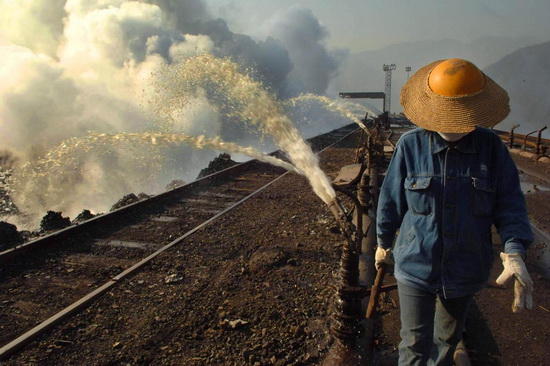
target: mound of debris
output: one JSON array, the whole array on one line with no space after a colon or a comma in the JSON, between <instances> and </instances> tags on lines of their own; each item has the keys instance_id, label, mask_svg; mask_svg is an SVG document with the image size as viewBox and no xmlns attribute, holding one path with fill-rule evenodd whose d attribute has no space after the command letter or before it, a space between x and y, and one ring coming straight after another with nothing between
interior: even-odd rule
<instances>
[{"instance_id":1,"label":"mound of debris","mask_svg":"<svg viewBox=\"0 0 550 366\"><path fill-rule=\"evenodd\" d=\"M166 186L165 190L168 191L169 191L184 185L186 184L186 182L180 179L175 179Z\"/></svg>"},{"instance_id":2,"label":"mound of debris","mask_svg":"<svg viewBox=\"0 0 550 366\"><path fill-rule=\"evenodd\" d=\"M97 215L92 214L90 210L84 209L73 221L73 223L80 223L88 220L96 216Z\"/></svg>"},{"instance_id":3,"label":"mound of debris","mask_svg":"<svg viewBox=\"0 0 550 366\"><path fill-rule=\"evenodd\" d=\"M70 217L63 217L61 212L47 211L47 213L42 219L40 225L40 231L43 232L58 230L60 230L71 225Z\"/></svg>"},{"instance_id":4,"label":"mound of debris","mask_svg":"<svg viewBox=\"0 0 550 366\"><path fill-rule=\"evenodd\" d=\"M140 201L148 199L150 196L144 193L140 193L137 197L134 193L129 193L131 194L126 195L111 207L110 211L113 211L120 208Z\"/></svg>"},{"instance_id":5,"label":"mound of debris","mask_svg":"<svg viewBox=\"0 0 550 366\"><path fill-rule=\"evenodd\" d=\"M226 153L221 153L220 155L210 162L207 168L202 169L197 178L198 179L217 172L231 167L235 165L240 164L232 160L230 155Z\"/></svg>"},{"instance_id":6,"label":"mound of debris","mask_svg":"<svg viewBox=\"0 0 550 366\"><path fill-rule=\"evenodd\" d=\"M0 221L0 252L4 248L8 248L16 245L21 243L25 240L18 231L16 226L7 222Z\"/></svg>"}]
</instances>

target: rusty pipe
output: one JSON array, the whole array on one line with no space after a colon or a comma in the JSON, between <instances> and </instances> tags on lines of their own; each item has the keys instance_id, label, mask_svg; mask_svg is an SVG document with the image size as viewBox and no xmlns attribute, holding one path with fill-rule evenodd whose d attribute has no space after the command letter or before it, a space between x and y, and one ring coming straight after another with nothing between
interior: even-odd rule
<instances>
[{"instance_id":1,"label":"rusty pipe","mask_svg":"<svg viewBox=\"0 0 550 366\"><path fill-rule=\"evenodd\" d=\"M358 247L357 244L361 242L363 235L363 229L362 220L358 220L356 224L353 223L353 218L350 212L346 210L336 197L333 201L328 204L329 209L333 215L335 217L339 227L342 231L343 235L347 238L351 246L350 249L356 251ZM333 184L333 188L337 191L347 196L353 203L358 217L362 217L363 211L361 204L355 195L351 192L343 187Z\"/></svg>"},{"instance_id":2,"label":"rusty pipe","mask_svg":"<svg viewBox=\"0 0 550 366\"><path fill-rule=\"evenodd\" d=\"M359 183L357 186L357 197L363 210L365 214L371 206L372 196L370 192L370 175L363 172Z\"/></svg>"},{"instance_id":3,"label":"rusty pipe","mask_svg":"<svg viewBox=\"0 0 550 366\"><path fill-rule=\"evenodd\" d=\"M339 200L335 198L329 205L329 209L333 214L342 233L346 237L346 242L342 250L341 268L340 268L342 283L343 287L354 287L359 285L359 253L363 235L363 231L362 220L357 220L355 225L353 221L353 215L346 210ZM361 206L357 198L350 192L335 185L334 188L340 192L348 196L353 202L358 215L362 218L363 212Z\"/></svg>"},{"instance_id":4,"label":"rusty pipe","mask_svg":"<svg viewBox=\"0 0 550 366\"><path fill-rule=\"evenodd\" d=\"M346 210L345 209L337 199L335 199L328 204L328 208L335 218L338 224L339 224L341 220L347 216Z\"/></svg>"},{"instance_id":5,"label":"rusty pipe","mask_svg":"<svg viewBox=\"0 0 550 366\"><path fill-rule=\"evenodd\" d=\"M365 328L362 321L363 317L362 299L365 295L365 288L359 286L359 259L358 250L363 237L362 220L358 220L354 226L352 212L348 212L337 198L327 205L335 218L341 231L347 239L343 247L340 266L340 278L334 301L331 307L331 334L335 337L335 342L323 364L328 365L365 365L366 349L364 344ZM349 191L335 185L335 190L346 195L354 203L357 216L362 217L363 213L359 200Z\"/></svg>"},{"instance_id":6,"label":"rusty pipe","mask_svg":"<svg viewBox=\"0 0 550 366\"><path fill-rule=\"evenodd\" d=\"M526 151L527 141L528 137L538 131L536 130L534 131L533 131L525 135L524 140L523 147L522 151Z\"/></svg>"},{"instance_id":7,"label":"rusty pipe","mask_svg":"<svg viewBox=\"0 0 550 366\"><path fill-rule=\"evenodd\" d=\"M541 134L546 128L547 130L547 126L545 126L538 130L538 131L536 147L535 153L538 155L541 153Z\"/></svg>"},{"instance_id":8,"label":"rusty pipe","mask_svg":"<svg viewBox=\"0 0 550 366\"><path fill-rule=\"evenodd\" d=\"M516 124L514 125L513 125L510 131L509 148L513 148L514 134L514 130L520 126L520 124Z\"/></svg>"}]
</instances>

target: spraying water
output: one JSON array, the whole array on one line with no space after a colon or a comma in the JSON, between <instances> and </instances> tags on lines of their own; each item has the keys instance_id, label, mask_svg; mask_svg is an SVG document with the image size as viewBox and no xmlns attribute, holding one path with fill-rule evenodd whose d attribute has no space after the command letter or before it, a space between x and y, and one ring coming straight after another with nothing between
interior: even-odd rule
<instances>
[{"instance_id":1,"label":"spraying water","mask_svg":"<svg viewBox=\"0 0 550 366\"><path fill-rule=\"evenodd\" d=\"M365 114L369 113L374 116L381 114L382 112L373 107L369 108L360 104L347 101L336 101L324 96L308 93L288 100L285 104L293 107L301 103L307 103L316 102L322 105L326 109L337 113L344 117L349 119L366 131L368 131L368 129L360 119L355 116L358 114Z\"/></svg>"},{"instance_id":2,"label":"spraying water","mask_svg":"<svg viewBox=\"0 0 550 366\"><path fill-rule=\"evenodd\" d=\"M243 154L298 173L307 177L315 193L327 204L336 197L330 180L319 167L318 159L284 111L283 105L260 82L241 72L237 64L227 59L217 59L207 53L164 68L160 73L156 88L157 96L148 104L158 117L153 126L163 131L152 131L125 133L90 133L83 137L74 137L66 140L37 159L29 161L14 171L8 188L21 212L32 215L26 218L35 225L39 214L50 208L74 216L84 208L99 207L109 207L112 203L112 197L119 197L140 187L151 187L167 163L168 149L174 149L181 154L186 154L185 150L177 150L181 144L193 149L207 149ZM245 125L248 130L255 130L261 139L269 138L286 153L291 163L272 157L251 146L245 147L233 142L224 141L218 136L210 138L202 134L195 136L172 132L183 107L197 98L207 98L226 122ZM335 109L328 98L318 98L328 106ZM340 106L338 111L349 118L353 117ZM294 101L295 103L316 97L311 95ZM124 178L130 174L137 182L129 182ZM28 227L32 225L19 220L19 224Z\"/></svg>"},{"instance_id":3,"label":"spraying water","mask_svg":"<svg viewBox=\"0 0 550 366\"><path fill-rule=\"evenodd\" d=\"M257 126L262 137L270 136L278 147L285 152L298 172L307 177L315 193L327 204L333 200L335 196L330 180L320 168L317 156L312 152L311 148L304 140L289 118L285 115L283 107L269 91L265 90L261 83L239 70L239 65L228 59L218 59L209 54L203 54L169 66L164 71L160 80L175 79L182 82L177 84L162 83L168 88L156 88L162 91L161 97L155 100L163 100L163 107L157 109L164 112L165 116L171 116L171 106L176 106L183 100L206 90L207 95L218 102L220 111L229 119L235 118L241 121L246 121L249 125Z\"/></svg>"},{"instance_id":4,"label":"spraying water","mask_svg":"<svg viewBox=\"0 0 550 366\"><path fill-rule=\"evenodd\" d=\"M91 197L101 200L102 196L110 197L109 190L115 190L120 195L131 190L122 176L125 171L122 167L127 166L142 172L141 179L154 179L165 163L166 149L170 146L185 144L196 149L209 149L243 154L259 160L297 172L294 166L280 159L263 153L253 147L244 147L232 142L227 142L218 137L210 139L203 135L191 136L182 133L145 132L141 133L93 134L80 138L72 138L52 149L43 157L36 161L28 162L12 172L10 195L15 196L20 210L24 212L33 212L38 205L44 211L48 209L60 210L73 215L83 209L80 205L94 205L93 201L83 202L82 198ZM81 195L80 200L73 200L72 195L79 194L85 190L89 193ZM105 177L104 172L108 170L111 176ZM77 205L73 209L72 202ZM149 185L142 181L142 185Z\"/></svg>"}]
</instances>

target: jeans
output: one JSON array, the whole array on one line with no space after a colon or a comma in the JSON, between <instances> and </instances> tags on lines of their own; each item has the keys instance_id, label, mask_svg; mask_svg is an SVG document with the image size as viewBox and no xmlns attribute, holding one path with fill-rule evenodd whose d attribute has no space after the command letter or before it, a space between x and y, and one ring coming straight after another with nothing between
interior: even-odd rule
<instances>
[{"instance_id":1,"label":"jeans","mask_svg":"<svg viewBox=\"0 0 550 366\"><path fill-rule=\"evenodd\" d=\"M454 352L458 343L461 339L464 326L469 306L474 296L472 295L456 298L446 299L435 292L429 292L398 282L398 289L400 305L401 329L401 341L399 345L399 366L422 365L452 365Z\"/></svg>"}]
</instances>

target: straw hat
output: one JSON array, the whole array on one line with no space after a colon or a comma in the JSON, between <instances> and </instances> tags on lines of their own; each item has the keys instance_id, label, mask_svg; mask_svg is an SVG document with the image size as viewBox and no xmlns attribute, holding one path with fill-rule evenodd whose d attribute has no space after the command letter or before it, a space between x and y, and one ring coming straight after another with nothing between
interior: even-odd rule
<instances>
[{"instance_id":1,"label":"straw hat","mask_svg":"<svg viewBox=\"0 0 550 366\"><path fill-rule=\"evenodd\" d=\"M400 100L404 113L414 124L425 129L445 133L465 133L474 130L476 126L487 127L493 127L507 117L510 111L508 93L470 62L461 59L438 60L421 68L407 81L401 92Z\"/></svg>"}]
</instances>

